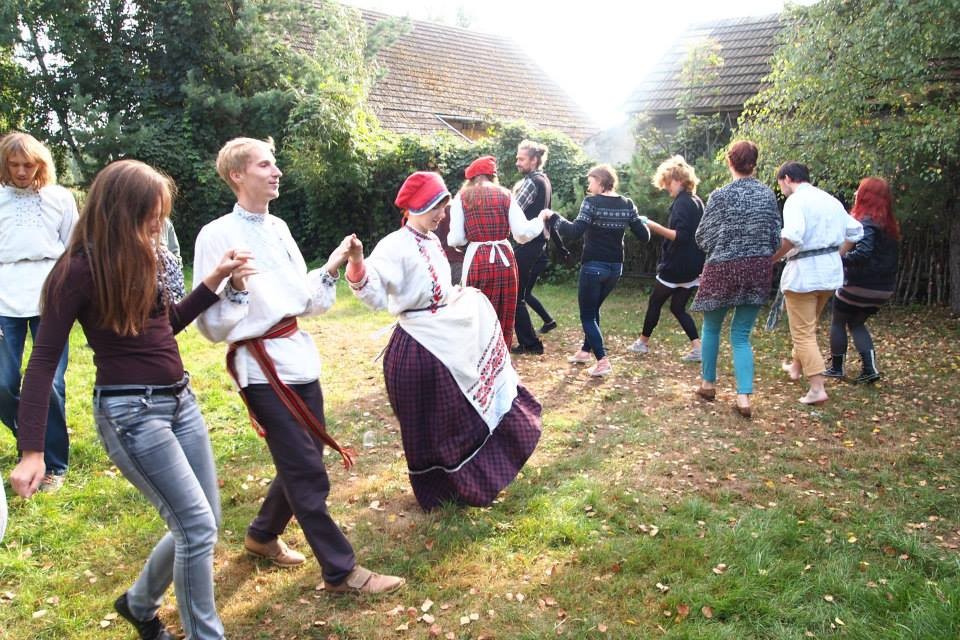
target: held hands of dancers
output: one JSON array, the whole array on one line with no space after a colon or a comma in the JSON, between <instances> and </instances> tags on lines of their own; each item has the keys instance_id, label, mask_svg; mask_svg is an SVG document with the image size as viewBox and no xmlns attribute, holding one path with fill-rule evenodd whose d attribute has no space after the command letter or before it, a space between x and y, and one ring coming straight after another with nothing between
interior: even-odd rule
<instances>
[{"instance_id":1,"label":"held hands of dancers","mask_svg":"<svg viewBox=\"0 0 960 640\"><path fill-rule=\"evenodd\" d=\"M231 249L226 252L218 265L204 278L203 283L212 291L216 292L224 279L230 277L231 285L236 291L246 291L246 278L256 273L256 267L252 264L253 256L252 252L245 250Z\"/></svg>"},{"instance_id":2,"label":"held hands of dancers","mask_svg":"<svg viewBox=\"0 0 960 640\"><path fill-rule=\"evenodd\" d=\"M553 217L557 215L557 213L549 209L545 209L540 212L539 217L542 223L547 224Z\"/></svg>"},{"instance_id":3,"label":"held hands of dancers","mask_svg":"<svg viewBox=\"0 0 960 640\"><path fill-rule=\"evenodd\" d=\"M324 268L330 275L336 277L340 268L348 262L358 262L362 263L363 257L362 251L363 249L362 244L354 233L344 237L342 241L331 253Z\"/></svg>"}]
</instances>

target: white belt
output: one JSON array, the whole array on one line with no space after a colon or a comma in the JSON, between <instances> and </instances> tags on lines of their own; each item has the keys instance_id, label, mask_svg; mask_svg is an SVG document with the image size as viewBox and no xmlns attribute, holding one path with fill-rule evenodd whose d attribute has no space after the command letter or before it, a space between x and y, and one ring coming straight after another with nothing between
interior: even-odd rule
<instances>
[{"instance_id":1,"label":"white belt","mask_svg":"<svg viewBox=\"0 0 960 640\"><path fill-rule=\"evenodd\" d=\"M509 267L511 263L507 257L503 247L510 247L510 242L506 239L499 240L478 242L470 242L467 247L464 258L464 264L466 267L463 271L460 284L465 287L468 278L469 270L479 246L487 245L492 247L488 261L491 264L495 263L497 256L505 267Z\"/></svg>"}]
</instances>

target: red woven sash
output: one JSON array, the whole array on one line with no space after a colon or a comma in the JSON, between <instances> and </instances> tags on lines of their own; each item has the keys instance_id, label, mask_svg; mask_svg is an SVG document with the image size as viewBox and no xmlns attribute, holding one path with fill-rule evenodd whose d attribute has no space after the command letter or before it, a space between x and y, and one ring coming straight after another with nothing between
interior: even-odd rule
<instances>
[{"instance_id":1,"label":"red woven sash","mask_svg":"<svg viewBox=\"0 0 960 640\"><path fill-rule=\"evenodd\" d=\"M300 396L280 379L273 362L266 350L264 341L292 336L298 331L297 317L290 317L282 320L272 327L262 336L230 343L226 357L227 368L236 383L248 413L252 426L262 438L267 432L251 410L249 402L244 390L240 385L235 363L237 350L240 346L246 346L260 367L274 391L300 425L320 438L323 442L342 456L345 468L349 469L354 463L353 452L340 446L327 432L324 422L312 413Z\"/></svg>"}]
</instances>

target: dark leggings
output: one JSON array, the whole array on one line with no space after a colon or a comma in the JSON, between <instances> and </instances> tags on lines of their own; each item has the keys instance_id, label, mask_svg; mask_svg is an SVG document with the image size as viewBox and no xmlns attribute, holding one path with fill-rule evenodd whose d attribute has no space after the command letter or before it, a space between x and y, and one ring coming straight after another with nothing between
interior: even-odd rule
<instances>
[{"instance_id":1,"label":"dark leggings","mask_svg":"<svg viewBox=\"0 0 960 640\"><path fill-rule=\"evenodd\" d=\"M863 353L873 350L874 346L871 335L865 324L866 320L877 311L878 307L856 307L844 303L834 298L832 320L830 334L831 355L844 355L847 350L847 329L852 335L857 352Z\"/></svg>"},{"instance_id":2,"label":"dark leggings","mask_svg":"<svg viewBox=\"0 0 960 640\"><path fill-rule=\"evenodd\" d=\"M700 338L694 319L686 312L686 306L689 300L696 290L696 287L686 288L679 287L671 288L656 280L654 288L650 296L643 326L642 335L649 338L659 321L662 307L667 300L671 299L670 311L677 319L690 341Z\"/></svg>"}]
</instances>

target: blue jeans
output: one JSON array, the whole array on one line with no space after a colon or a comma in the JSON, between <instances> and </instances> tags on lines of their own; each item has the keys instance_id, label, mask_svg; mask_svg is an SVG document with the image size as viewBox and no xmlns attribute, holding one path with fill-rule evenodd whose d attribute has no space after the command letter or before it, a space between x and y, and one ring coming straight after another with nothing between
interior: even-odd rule
<instances>
[{"instance_id":1,"label":"blue jeans","mask_svg":"<svg viewBox=\"0 0 960 640\"><path fill-rule=\"evenodd\" d=\"M137 395L101 396L102 390L129 389L125 386L97 386L94 391L94 417L100 438L110 458L128 480L158 509L169 530L155 546L135 583L127 592L129 606L134 617L145 621L154 617L170 584L174 585L181 622L189 639L222 639L224 630L215 608L213 576L213 558L220 517L220 503L213 455L206 427L192 391L188 385L176 395L153 394L155 387L137 387L146 391Z\"/></svg>"},{"instance_id":2,"label":"blue jeans","mask_svg":"<svg viewBox=\"0 0 960 640\"><path fill-rule=\"evenodd\" d=\"M22 362L27 330L35 341L40 319L39 317L20 318L0 316L0 331L4 334L0 338L0 419L17 436L16 422L20 396ZM65 346L56 370L51 393L47 424L44 457L46 473L60 475L67 473L69 459L69 439L66 426L65 407L65 374L68 358L68 347Z\"/></svg>"},{"instance_id":3,"label":"blue jeans","mask_svg":"<svg viewBox=\"0 0 960 640\"><path fill-rule=\"evenodd\" d=\"M754 366L753 352L750 337L760 309L759 305L741 305L734 308L730 329L730 336L733 358L733 366L738 394L751 394L753 390ZM716 373L720 332L725 317L730 308L728 307L712 311L704 312L702 330L702 377L705 382L715 383L717 378Z\"/></svg>"},{"instance_id":4,"label":"blue jeans","mask_svg":"<svg viewBox=\"0 0 960 640\"><path fill-rule=\"evenodd\" d=\"M583 351L593 353L598 361L606 356L600 327L600 306L615 287L622 273L622 263L615 263L596 261L589 261L582 264L579 279L578 298L580 318L584 334Z\"/></svg>"}]
</instances>

